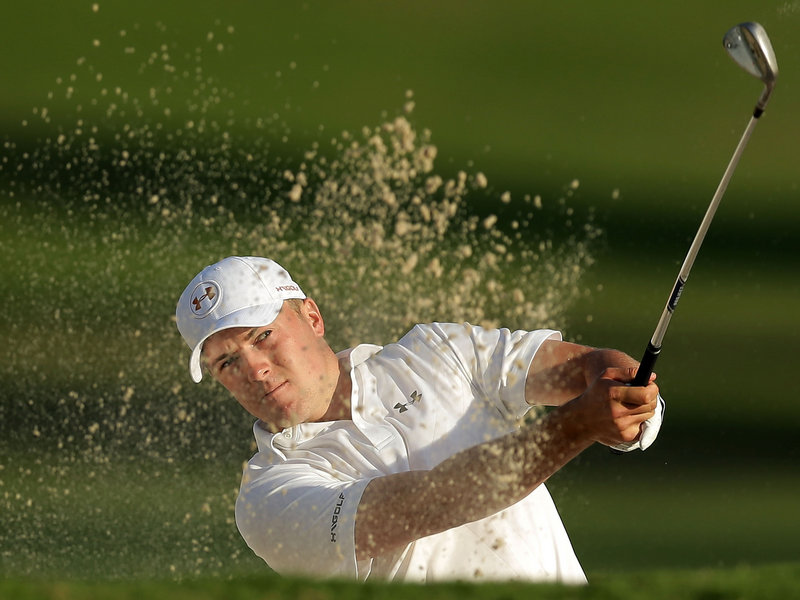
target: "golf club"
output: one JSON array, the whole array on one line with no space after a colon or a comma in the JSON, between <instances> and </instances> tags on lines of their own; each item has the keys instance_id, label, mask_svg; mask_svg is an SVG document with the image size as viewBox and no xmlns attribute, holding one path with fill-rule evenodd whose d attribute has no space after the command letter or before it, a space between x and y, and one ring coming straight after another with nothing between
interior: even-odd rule
<instances>
[{"instance_id":1,"label":"golf club","mask_svg":"<svg viewBox=\"0 0 800 600\"><path fill-rule=\"evenodd\" d=\"M778 73L778 67L774 52L765 30L759 23L746 22L732 28L724 35L723 42L726 49L735 62L752 75L758 78L765 84L765 88L759 99L749 122L726 169L686 256L674 286L652 337L647 347L632 385L643 386L648 383L656 361L661 350L663 339L701 245L723 195L755 126L765 107L774 87Z\"/></svg>"}]
</instances>

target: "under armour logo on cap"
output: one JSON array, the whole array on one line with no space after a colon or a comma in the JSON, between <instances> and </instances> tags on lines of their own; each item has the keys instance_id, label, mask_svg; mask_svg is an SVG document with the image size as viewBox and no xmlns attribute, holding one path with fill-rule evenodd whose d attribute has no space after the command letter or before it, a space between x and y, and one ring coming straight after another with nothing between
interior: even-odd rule
<instances>
[{"instance_id":1,"label":"under armour logo on cap","mask_svg":"<svg viewBox=\"0 0 800 600\"><path fill-rule=\"evenodd\" d=\"M191 295L192 315L197 318L202 318L208 315L217 305L220 299L221 295L220 289L216 282L210 281L205 281L198 284L194 289Z\"/></svg>"}]
</instances>

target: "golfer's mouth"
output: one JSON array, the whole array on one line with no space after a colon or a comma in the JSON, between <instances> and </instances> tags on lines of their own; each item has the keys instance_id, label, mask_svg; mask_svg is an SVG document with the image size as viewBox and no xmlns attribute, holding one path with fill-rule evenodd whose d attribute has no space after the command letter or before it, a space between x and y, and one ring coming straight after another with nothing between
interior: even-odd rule
<instances>
[{"instance_id":1,"label":"golfer's mouth","mask_svg":"<svg viewBox=\"0 0 800 600\"><path fill-rule=\"evenodd\" d=\"M287 385L287 381L283 381L285 382L280 383L268 391L264 394L263 399L266 400L270 399L275 396L273 395Z\"/></svg>"}]
</instances>

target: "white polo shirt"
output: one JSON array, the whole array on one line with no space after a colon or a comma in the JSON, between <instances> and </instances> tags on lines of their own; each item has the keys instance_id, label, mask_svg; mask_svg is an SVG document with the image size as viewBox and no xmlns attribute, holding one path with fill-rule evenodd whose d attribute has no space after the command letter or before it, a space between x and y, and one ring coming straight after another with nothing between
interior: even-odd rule
<instances>
[{"instance_id":1,"label":"white polo shirt","mask_svg":"<svg viewBox=\"0 0 800 600\"><path fill-rule=\"evenodd\" d=\"M546 338L561 339L556 331L543 330L531 332L483 329L469 324L418 325L398 342L386 346L360 345L350 351L352 390L352 420L302 424L273 435L254 425L259 452L246 465L236 506L236 522L247 544L278 573L347 578L410 581L514 579L582 583L586 581L550 495L543 484L518 503L490 517L417 540L398 552L362 561L355 560L354 518L363 491L373 477L411 470L430 469L457 452L514 430L529 408L524 395L525 377L534 354ZM464 502L479 501L465 496Z\"/></svg>"}]
</instances>

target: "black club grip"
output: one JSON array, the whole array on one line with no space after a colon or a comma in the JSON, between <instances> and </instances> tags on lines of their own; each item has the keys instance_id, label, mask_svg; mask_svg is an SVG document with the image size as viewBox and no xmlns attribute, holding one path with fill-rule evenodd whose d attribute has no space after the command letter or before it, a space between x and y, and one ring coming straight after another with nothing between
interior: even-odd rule
<instances>
[{"instance_id":1,"label":"black club grip","mask_svg":"<svg viewBox=\"0 0 800 600\"><path fill-rule=\"evenodd\" d=\"M634 386L641 387L646 386L649 381L651 375L657 359L662 348L653 346L651 342L649 342L636 375L631 385Z\"/></svg>"}]
</instances>

